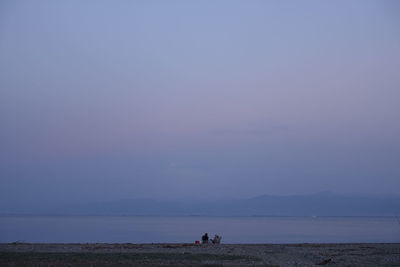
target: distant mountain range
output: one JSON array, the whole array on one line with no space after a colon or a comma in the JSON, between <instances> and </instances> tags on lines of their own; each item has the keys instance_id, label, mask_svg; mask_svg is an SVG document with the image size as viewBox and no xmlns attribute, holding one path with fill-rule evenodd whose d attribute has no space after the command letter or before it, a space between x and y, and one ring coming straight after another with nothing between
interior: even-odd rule
<instances>
[{"instance_id":1,"label":"distant mountain range","mask_svg":"<svg viewBox=\"0 0 400 267\"><path fill-rule=\"evenodd\" d=\"M317 194L303 195L280 196L264 195L252 198L231 200L207 201L182 200L168 201L159 201L148 199L132 199L109 202L85 204L61 207L46 212L47 214L64 215L151 215L174 216L267 216L400 216L400 196L379 196L357 195L338 194L329 192L322 192Z\"/></svg>"}]
</instances>

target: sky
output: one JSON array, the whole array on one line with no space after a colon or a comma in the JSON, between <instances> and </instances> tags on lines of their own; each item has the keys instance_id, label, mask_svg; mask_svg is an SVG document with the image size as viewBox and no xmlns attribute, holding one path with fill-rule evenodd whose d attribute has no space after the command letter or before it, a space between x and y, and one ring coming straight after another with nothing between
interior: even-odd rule
<instances>
[{"instance_id":1,"label":"sky","mask_svg":"<svg viewBox=\"0 0 400 267\"><path fill-rule=\"evenodd\" d=\"M280 1L237 1L233 0L207 1L96 1L92 0L52 1L6 1L0 1L0 198L1 207L21 207L82 201L104 201L132 198L230 198L255 196L265 194L276 195L307 194L322 191L369 194L397 194L400 185L400 3L394 0Z\"/></svg>"}]
</instances>

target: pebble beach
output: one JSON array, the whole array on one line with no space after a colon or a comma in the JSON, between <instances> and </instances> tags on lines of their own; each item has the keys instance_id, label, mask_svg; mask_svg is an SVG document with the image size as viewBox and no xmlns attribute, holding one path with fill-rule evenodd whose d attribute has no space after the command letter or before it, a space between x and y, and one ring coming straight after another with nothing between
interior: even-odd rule
<instances>
[{"instance_id":1,"label":"pebble beach","mask_svg":"<svg viewBox=\"0 0 400 267\"><path fill-rule=\"evenodd\" d=\"M0 244L0 266L124 266L319 266L323 265L332 266L400 266L400 243L387 243L381 244L377 243L339 244L182 244L133 244L129 243L123 244L92 243L82 244L69 244L17 243Z\"/></svg>"}]
</instances>

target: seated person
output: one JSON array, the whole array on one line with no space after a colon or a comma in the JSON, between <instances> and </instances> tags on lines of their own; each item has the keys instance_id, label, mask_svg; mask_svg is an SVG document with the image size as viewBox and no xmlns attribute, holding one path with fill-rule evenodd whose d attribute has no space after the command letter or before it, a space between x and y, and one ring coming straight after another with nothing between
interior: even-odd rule
<instances>
[{"instance_id":1,"label":"seated person","mask_svg":"<svg viewBox=\"0 0 400 267\"><path fill-rule=\"evenodd\" d=\"M213 240L212 238L211 240L214 245L215 244L220 244L222 237L218 235L215 235Z\"/></svg>"},{"instance_id":2,"label":"seated person","mask_svg":"<svg viewBox=\"0 0 400 267\"><path fill-rule=\"evenodd\" d=\"M203 244L207 244L209 239L208 234L209 233L205 233L202 237L202 242Z\"/></svg>"}]
</instances>

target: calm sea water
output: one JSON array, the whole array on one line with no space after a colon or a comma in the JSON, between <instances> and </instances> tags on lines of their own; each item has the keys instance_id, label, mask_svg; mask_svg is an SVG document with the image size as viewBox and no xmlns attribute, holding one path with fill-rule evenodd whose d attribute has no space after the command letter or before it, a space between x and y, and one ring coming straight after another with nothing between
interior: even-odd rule
<instances>
[{"instance_id":1,"label":"calm sea water","mask_svg":"<svg viewBox=\"0 0 400 267\"><path fill-rule=\"evenodd\" d=\"M400 242L400 223L395 217L319 217L315 218L309 217L168 217L146 216L122 216L118 217L104 216L0 216L0 242L15 242L13 241L56 243L63 242L111 242L144 243L179 242L193 242L200 239L202 233L208 232L210 237L216 234L222 235L224 243L307 243L316 242L320 243L351 242Z\"/></svg>"}]
</instances>

